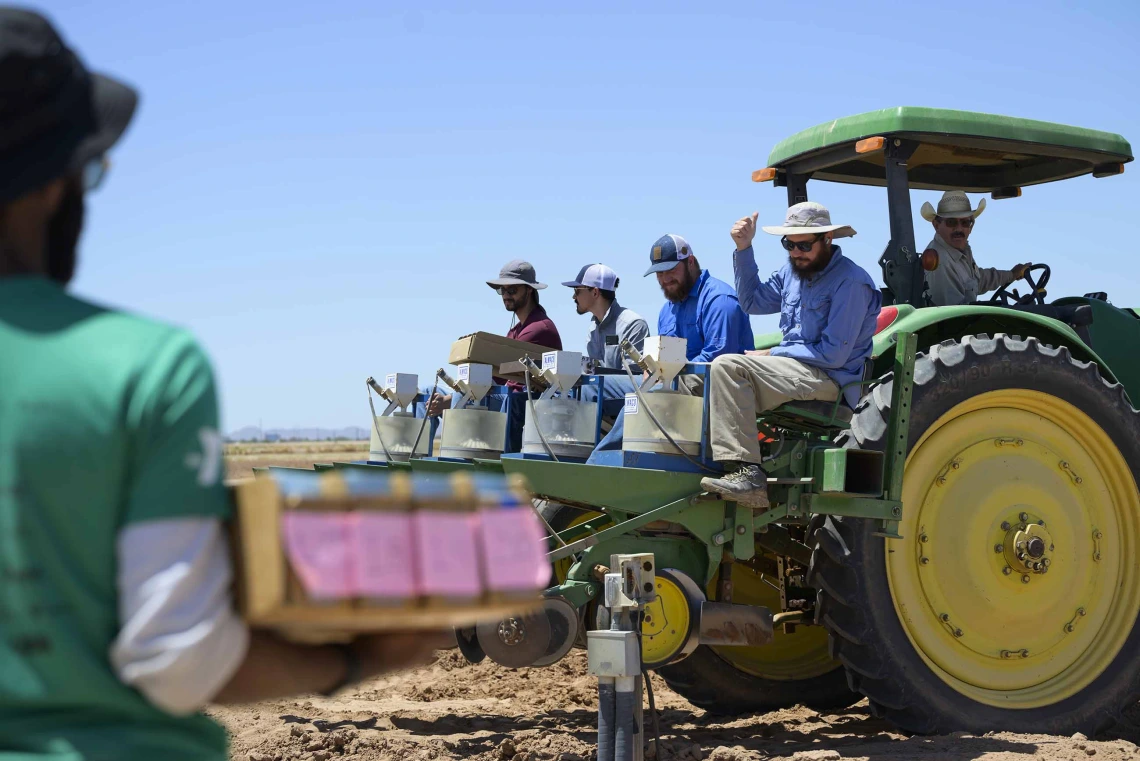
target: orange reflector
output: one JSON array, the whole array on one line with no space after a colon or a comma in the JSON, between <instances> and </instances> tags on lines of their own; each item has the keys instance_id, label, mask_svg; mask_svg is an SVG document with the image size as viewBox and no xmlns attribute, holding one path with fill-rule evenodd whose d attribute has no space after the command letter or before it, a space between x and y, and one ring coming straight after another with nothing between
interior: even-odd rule
<instances>
[{"instance_id":1,"label":"orange reflector","mask_svg":"<svg viewBox=\"0 0 1140 761\"><path fill-rule=\"evenodd\" d=\"M997 200L1021 197L1022 191L1020 187L1011 186L994 189L991 194L992 199Z\"/></svg>"},{"instance_id":2,"label":"orange reflector","mask_svg":"<svg viewBox=\"0 0 1140 761\"><path fill-rule=\"evenodd\" d=\"M754 171L751 176L753 182L763 182L775 179L777 172L775 168L770 167Z\"/></svg>"},{"instance_id":3,"label":"orange reflector","mask_svg":"<svg viewBox=\"0 0 1140 761\"><path fill-rule=\"evenodd\" d=\"M935 249L931 248L924 251L921 257L921 263L924 270L928 272L936 270L939 264L939 254Z\"/></svg>"},{"instance_id":4,"label":"orange reflector","mask_svg":"<svg viewBox=\"0 0 1140 761\"><path fill-rule=\"evenodd\" d=\"M855 149L856 153L861 154L873 152L882 149L885 144L885 137L877 136L859 140L856 144Z\"/></svg>"}]
</instances>

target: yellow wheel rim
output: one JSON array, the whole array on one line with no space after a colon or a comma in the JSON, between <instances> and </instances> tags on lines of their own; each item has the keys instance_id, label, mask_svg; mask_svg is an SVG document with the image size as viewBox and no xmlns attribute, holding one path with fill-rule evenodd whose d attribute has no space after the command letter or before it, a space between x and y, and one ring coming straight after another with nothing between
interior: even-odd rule
<instances>
[{"instance_id":1,"label":"yellow wheel rim","mask_svg":"<svg viewBox=\"0 0 1140 761\"><path fill-rule=\"evenodd\" d=\"M1081 410L1057 398L1035 391L1013 389L984 393L953 408L926 431L908 456L904 478L902 540L889 540L885 566L897 614L913 645L932 670L952 688L980 703L1021 710L1051 704L1079 693L1110 666L1134 627L1140 607L1137 539L1140 535L1140 500L1130 468L1107 434Z\"/></svg>"},{"instance_id":2,"label":"yellow wheel rim","mask_svg":"<svg viewBox=\"0 0 1140 761\"><path fill-rule=\"evenodd\" d=\"M827 632L820 626L798 626L792 634L785 634L782 627L777 627L772 643L759 647L735 647L713 648L717 654L741 671L761 678L784 681L802 680L820 676L836 669L841 665L829 656ZM765 606L776 613L781 609L779 592L766 582L777 583L774 573L766 574L763 581L760 572L736 563L732 568L733 602ZM708 594L712 599L719 581L719 573L708 586Z\"/></svg>"},{"instance_id":3,"label":"yellow wheel rim","mask_svg":"<svg viewBox=\"0 0 1140 761\"><path fill-rule=\"evenodd\" d=\"M662 664L674 659L687 645L691 636L693 623L689 600L683 589L672 578L659 574L655 578L657 599L646 606L641 627L643 661L648 664ZM694 592L699 596L699 587L693 586Z\"/></svg>"},{"instance_id":4,"label":"yellow wheel rim","mask_svg":"<svg viewBox=\"0 0 1140 761\"><path fill-rule=\"evenodd\" d=\"M558 559L553 564L554 575L557 583L561 584L565 582L568 576L569 572L575 561L573 557ZM603 513L590 511L591 512L581 512L563 528L559 530L559 533L580 525L603 515Z\"/></svg>"}]
</instances>

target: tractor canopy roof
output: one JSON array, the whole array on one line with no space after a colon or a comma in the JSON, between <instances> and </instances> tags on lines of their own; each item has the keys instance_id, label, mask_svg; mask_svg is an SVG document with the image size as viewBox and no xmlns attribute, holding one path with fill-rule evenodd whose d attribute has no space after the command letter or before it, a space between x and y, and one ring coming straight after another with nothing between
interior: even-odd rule
<instances>
[{"instance_id":1,"label":"tractor canopy roof","mask_svg":"<svg viewBox=\"0 0 1140 761\"><path fill-rule=\"evenodd\" d=\"M777 174L803 175L829 181L880 186L886 185L883 141L899 139L919 144L906 163L910 188L938 190L959 189L972 192L1009 193L1022 186L1071 178L1090 173L1100 177L1120 173L1133 156L1129 143L1118 134L1033 120L980 113L920 107L896 107L838 119L804 130L776 144L769 157L768 169L753 173L756 182L775 178Z\"/></svg>"}]
</instances>

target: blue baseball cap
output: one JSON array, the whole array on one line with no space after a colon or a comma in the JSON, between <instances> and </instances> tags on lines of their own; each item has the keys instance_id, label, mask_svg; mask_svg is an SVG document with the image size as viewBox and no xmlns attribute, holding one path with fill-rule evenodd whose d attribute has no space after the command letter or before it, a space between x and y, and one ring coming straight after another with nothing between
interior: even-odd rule
<instances>
[{"instance_id":1,"label":"blue baseball cap","mask_svg":"<svg viewBox=\"0 0 1140 761\"><path fill-rule=\"evenodd\" d=\"M672 234L667 234L656 240L650 251L651 265L644 275L646 277L652 274L670 270L677 266L679 262L689 258L693 253L691 248L685 239L680 236Z\"/></svg>"}]
</instances>

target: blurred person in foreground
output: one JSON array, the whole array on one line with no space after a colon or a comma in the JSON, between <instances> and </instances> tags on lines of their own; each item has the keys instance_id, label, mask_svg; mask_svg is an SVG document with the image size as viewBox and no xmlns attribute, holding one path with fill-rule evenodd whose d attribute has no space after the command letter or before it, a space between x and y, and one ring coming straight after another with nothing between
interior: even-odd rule
<instances>
[{"instance_id":1,"label":"blurred person in foreground","mask_svg":"<svg viewBox=\"0 0 1140 761\"><path fill-rule=\"evenodd\" d=\"M99 185L108 168L107 153L125 131L136 107L137 93L118 81L89 72L43 16L24 10L0 6L0 607L0 758L133 759L227 759L224 730L198 712L207 703L245 702L302 693L330 692L353 681L420 662L447 639L419 634L363 637L350 646L298 646L247 628L235 612L226 525L231 510L222 481L222 445L212 371L202 351L186 332L67 295L84 220L85 196Z\"/></svg>"}]
</instances>

